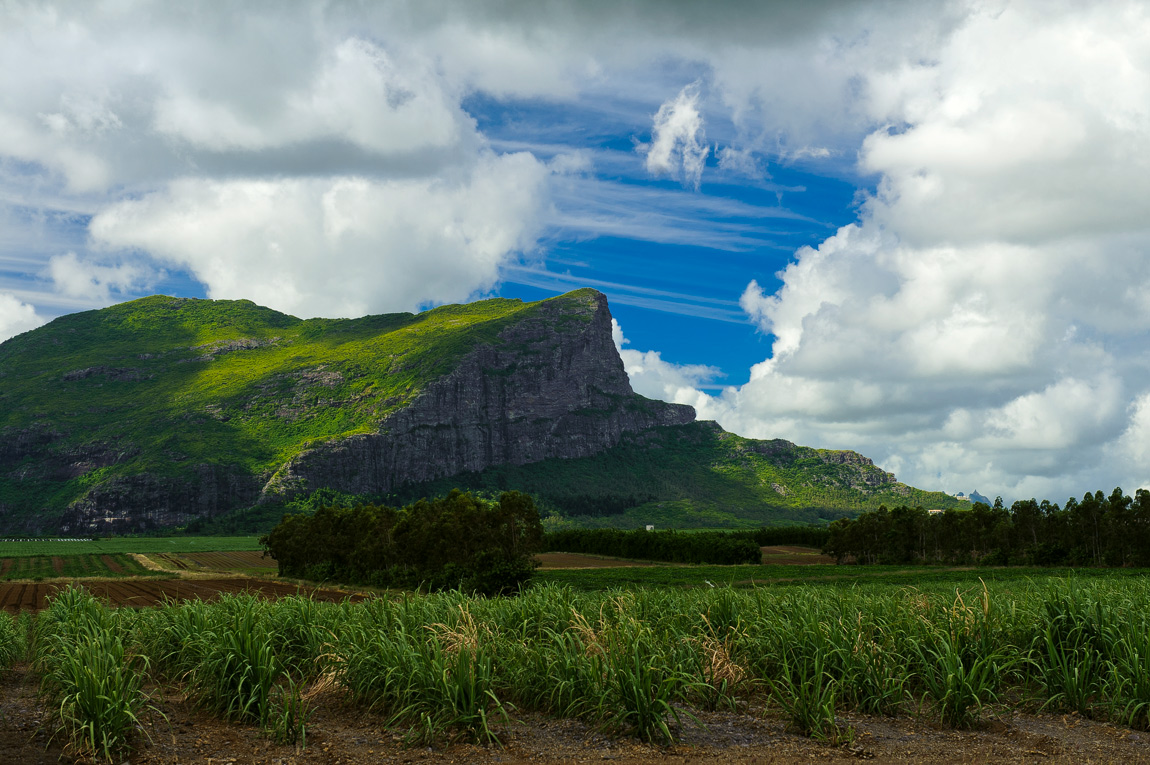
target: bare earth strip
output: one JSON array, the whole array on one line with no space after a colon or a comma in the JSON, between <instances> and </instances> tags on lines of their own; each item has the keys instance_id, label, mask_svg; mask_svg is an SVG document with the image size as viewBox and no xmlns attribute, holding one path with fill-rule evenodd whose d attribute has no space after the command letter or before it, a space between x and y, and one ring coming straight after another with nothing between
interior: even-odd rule
<instances>
[{"instance_id":1,"label":"bare earth strip","mask_svg":"<svg viewBox=\"0 0 1150 765\"><path fill-rule=\"evenodd\" d=\"M573 553L550 552L537 554L535 558L540 562L540 569L562 569L607 568L650 566L658 564L622 559Z\"/></svg>"},{"instance_id":2,"label":"bare earth strip","mask_svg":"<svg viewBox=\"0 0 1150 765\"><path fill-rule=\"evenodd\" d=\"M818 548L795 546L768 546L762 548L762 564L767 565L801 565L836 564L836 559L830 556L823 555Z\"/></svg>"},{"instance_id":3,"label":"bare earth strip","mask_svg":"<svg viewBox=\"0 0 1150 765\"><path fill-rule=\"evenodd\" d=\"M181 559L188 560L205 569L221 571L250 570L259 570L276 571L278 567L276 561L269 557L265 557L261 551L230 551L226 552L212 552L186 553L179 555Z\"/></svg>"}]
</instances>

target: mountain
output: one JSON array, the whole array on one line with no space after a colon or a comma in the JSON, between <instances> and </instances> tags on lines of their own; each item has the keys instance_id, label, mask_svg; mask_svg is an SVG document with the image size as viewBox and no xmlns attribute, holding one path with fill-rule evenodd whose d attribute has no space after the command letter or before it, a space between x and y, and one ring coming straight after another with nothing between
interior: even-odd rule
<instances>
[{"instance_id":1,"label":"mountain","mask_svg":"<svg viewBox=\"0 0 1150 765\"><path fill-rule=\"evenodd\" d=\"M607 298L589 289L534 303L500 299L350 320L302 320L244 301L213 301L156 296L65 317L0 344L0 532L136 532L217 518L241 508L278 503L323 487L369 496L394 497L453 482L545 488L559 514L615 513L654 503L672 503L678 513L706 525L709 512L733 513L769 520L785 507L858 511L888 496L919 496L859 455L742 439L695 420L692 408L650 400L633 393L613 342ZM922 495L931 506L947 506L945 495Z\"/></svg>"},{"instance_id":2,"label":"mountain","mask_svg":"<svg viewBox=\"0 0 1150 765\"><path fill-rule=\"evenodd\" d=\"M973 503L980 502L989 505L993 504L991 500L977 491L976 489L969 494L969 501Z\"/></svg>"}]
</instances>

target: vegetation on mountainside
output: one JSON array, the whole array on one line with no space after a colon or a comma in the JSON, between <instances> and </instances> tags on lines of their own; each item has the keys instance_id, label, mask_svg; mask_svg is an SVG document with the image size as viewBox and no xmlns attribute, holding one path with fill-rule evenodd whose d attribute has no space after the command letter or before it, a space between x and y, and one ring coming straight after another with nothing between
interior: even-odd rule
<instances>
[{"instance_id":1,"label":"vegetation on mountainside","mask_svg":"<svg viewBox=\"0 0 1150 765\"><path fill-rule=\"evenodd\" d=\"M874 465L830 461L838 453L779 442L759 442L721 431L708 422L661 428L637 435L625 435L622 444L596 456L577 459L554 459L522 466L507 465L401 490L388 499L399 502L446 492L452 488L492 492L512 489L535 495L549 529L572 526L640 528L649 523L659 528L754 528L771 524L822 523L881 506L908 503L933 508L970 507L966 503L939 492L926 492L895 482Z\"/></svg>"},{"instance_id":2,"label":"vegetation on mountainside","mask_svg":"<svg viewBox=\"0 0 1150 765\"><path fill-rule=\"evenodd\" d=\"M504 492L495 503L456 490L444 497L416 502L399 510L387 506L323 507L314 514L287 515L261 542L278 565L279 574L319 581L336 581L384 586L425 587L434 590L454 588L490 595L515 591L529 579L534 569L533 556L540 548L542 533L538 513L530 497L516 492Z\"/></svg>"},{"instance_id":3,"label":"vegetation on mountainside","mask_svg":"<svg viewBox=\"0 0 1150 765\"><path fill-rule=\"evenodd\" d=\"M372 431L384 416L403 407L477 345L498 343L503 329L538 312L540 304L500 299L442 307L418 314L391 314L351 320L299 319L244 301L210 301L158 296L64 317L0 344L0 529L57 529L68 505L95 488L115 486L115 480L144 475L177 480L192 498L201 483L247 482L248 497L292 456L318 443ZM490 468L485 472L402 489L392 496L354 499L399 504L461 488L495 494L511 488L537 497L550 529L566 525L753 528L772 523L824 523L883 505L959 506L954 498L904 487L862 460L836 461L837 453L741 438L702 423L633 434L611 451L594 457ZM265 504L191 522L190 533L265 533L286 511L315 511L309 508ZM587 320L586 311L559 312L556 327ZM583 289L551 300L583 304L593 293Z\"/></svg>"},{"instance_id":4,"label":"vegetation on mountainside","mask_svg":"<svg viewBox=\"0 0 1150 765\"><path fill-rule=\"evenodd\" d=\"M1108 498L1100 491L1085 494L1081 502L1071 497L1062 508L1047 501L1020 500L1007 509L998 498L993 507L977 502L969 512L929 513L922 509L903 506L863 513L855 520L844 519L831 524L825 551L842 561L847 559L861 563L932 563L1004 565L1150 566L1150 492L1139 488L1133 498L1116 488Z\"/></svg>"},{"instance_id":5,"label":"vegetation on mountainside","mask_svg":"<svg viewBox=\"0 0 1150 765\"><path fill-rule=\"evenodd\" d=\"M382 416L402 407L479 343L496 343L501 330L540 305L501 299L441 307L418 314L400 313L344 320L302 320L244 301L210 301L153 296L100 310L68 315L0 344L0 437L9 445L0 444L0 507L6 514L3 525L15 527L21 514L59 511L93 486L114 477L142 474L179 476L196 483L195 465L220 465L247 474L268 474L313 442L369 431ZM14 464L6 464L20 440L50 442L59 465L27 455ZM581 300L581 291L552 300Z\"/></svg>"}]
</instances>

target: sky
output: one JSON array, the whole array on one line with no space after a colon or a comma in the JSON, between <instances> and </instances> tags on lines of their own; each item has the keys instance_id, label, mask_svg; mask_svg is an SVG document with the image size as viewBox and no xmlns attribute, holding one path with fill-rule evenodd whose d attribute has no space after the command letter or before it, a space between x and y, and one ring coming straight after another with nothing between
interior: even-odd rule
<instances>
[{"instance_id":1,"label":"sky","mask_svg":"<svg viewBox=\"0 0 1150 765\"><path fill-rule=\"evenodd\" d=\"M1146 2L864 1L732 2L490 0L359 2L0 2L0 341L63 315L154 294L249 300L301 317L355 317L500 296L534 301L588 285L608 294L623 362L638 393L685 404L739 435L860 451L904 481L925 489L1061 501L1088 491L1150 487L1150 5Z\"/></svg>"}]
</instances>

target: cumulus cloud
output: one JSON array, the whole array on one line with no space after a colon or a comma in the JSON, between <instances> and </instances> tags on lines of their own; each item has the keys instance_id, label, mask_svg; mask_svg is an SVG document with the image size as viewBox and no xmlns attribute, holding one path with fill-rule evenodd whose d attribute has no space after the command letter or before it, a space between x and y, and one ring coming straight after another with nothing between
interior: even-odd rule
<instances>
[{"instance_id":1,"label":"cumulus cloud","mask_svg":"<svg viewBox=\"0 0 1150 765\"><path fill-rule=\"evenodd\" d=\"M1017 2L996 11L975 11L930 60L909 61L867 79L868 109L886 124L863 141L859 165L881 177L877 193L865 202L859 222L845 227L817 247L803 248L779 275L783 286L771 294L752 280L740 304L763 331L774 336L771 358L753 368L750 383L713 400L721 422L741 432L789 437L821 445L857 448L898 469L903 479L939 488L1059 497L1119 481L1130 491L1148 478L1135 456L1145 451L1150 277L1150 233L1145 214L1149 157L1150 15L1137 3L1078 9L1049 17L1039 7Z\"/></svg>"},{"instance_id":2,"label":"cumulus cloud","mask_svg":"<svg viewBox=\"0 0 1150 765\"><path fill-rule=\"evenodd\" d=\"M414 57L402 63L382 48L363 39L353 38L340 42L317 59L314 71L302 86L285 86L272 103L251 104L246 98L221 98L215 89L208 95L193 82L173 85L156 102L155 128L162 134L181 139L197 147L219 151L258 150L329 138L342 140L372 152L388 155L447 148L457 142L468 121L428 61Z\"/></svg>"},{"instance_id":3,"label":"cumulus cloud","mask_svg":"<svg viewBox=\"0 0 1150 765\"><path fill-rule=\"evenodd\" d=\"M639 351L624 347L631 342L625 338L618 322L612 318L612 335L633 389L637 393L651 398L692 405L709 406L708 397L697 389L701 386L722 375L717 367L703 365L682 365L664 361L658 351Z\"/></svg>"},{"instance_id":4,"label":"cumulus cloud","mask_svg":"<svg viewBox=\"0 0 1150 765\"><path fill-rule=\"evenodd\" d=\"M702 116L700 112L700 82L694 82L684 87L675 98L663 103L653 118L652 141L642 147L646 154L645 167L653 175L667 175L697 190L700 186L702 175L710 148L706 143Z\"/></svg>"},{"instance_id":5,"label":"cumulus cloud","mask_svg":"<svg viewBox=\"0 0 1150 765\"><path fill-rule=\"evenodd\" d=\"M35 328L43 324L45 320L39 316L33 306L23 303L15 296L9 293L0 293L0 343L14 336Z\"/></svg>"},{"instance_id":6,"label":"cumulus cloud","mask_svg":"<svg viewBox=\"0 0 1150 765\"><path fill-rule=\"evenodd\" d=\"M1150 450L1150 257L1145 199L1150 198L1150 24L1145 3L840 2L779 4L451 3L411 1L364 6L335 3L220 6L150 3L7 3L0 10L0 202L38 234L50 208L61 242L4 232L4 242L37 241L36 253L11 244L3 254L4 278L16 271L84 307L146 288L161 265L188 270L214 297L246 297L301 315L351 315L467 298L496 284L501 268L535 246L542 228L558 220L572 238L605 234L739 250L769 244L723 221L732 214L653 196L633 175L664 175L698 191L713 140L724 180L761 175L764 157L826 165L858 157L858 175L878 180L855 221L816 246L799 249L771 287L768 273L748 274L740 305L773 342L771 356L753 368L749 384L710 397L698 391L714 373L620 345L637 390L690 404L739 433L862 450L906 480L937 488L1053 495L1120 481L1127 490L1150 479L1143 465ZM540 109L573 106L602 120L589 129L619 137L652 129L631 177L562 146L563 127L523 141L531 154L495 154L479 127L486 103L520 97ZM0 297L0 337L40 322L25 289ZM77 230L92 212L89 244ZM555 194L549 178L573 175Z\"/></svg>"},{"instance_id":7,"label":"cumulus cloud","mask_svg":"<svg viewBox=\"0 0 1150 765\"><path fill-rule=\"evenodd\" d=\"M462 301L495 283L500 265L533 245L536 225L546 200L545 185L549 170L530 154L483 155L469 172L455 179L372 179L359 177L213 181L188 178L171 183L164 191L114 205L95 216L90 227L93 238L105 248L139 248L193 273L215 298L244 298L301 316L357 316L372 312L416 310L424 304Z\"/></svg>"},{"instance_id":8,"label":"cumulus cloud","mask_svg":"<svg viewBox=\"0 0 1150 765\"><path fill-rule=\"evenodd\" d=\"M109 301L113 293L129 295L138 290L145 289L154 284L156 275L152 270L139 263L123 262L110 265L80 259L74 251L50 258L48 265L47 274L52 281L57 292L69 297L79 298L100 303Z\"/></svg>"}]
</instances>

